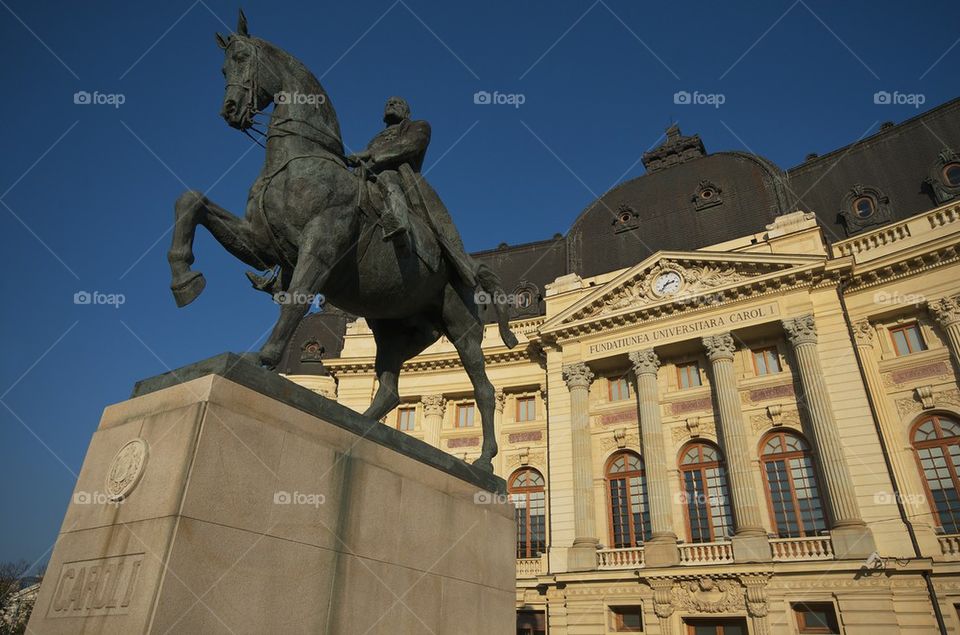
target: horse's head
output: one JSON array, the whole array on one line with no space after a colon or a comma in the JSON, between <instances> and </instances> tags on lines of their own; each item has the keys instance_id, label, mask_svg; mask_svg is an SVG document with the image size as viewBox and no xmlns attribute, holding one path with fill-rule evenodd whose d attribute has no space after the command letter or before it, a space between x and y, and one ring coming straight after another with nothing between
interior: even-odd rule
<instances>
[{"instance_id":1,"label":"horse's head","mask_svg":"<svg viewBox=\"0 0 960 635\"><path fill-rule=\"evenodd\" d=\"M259 41L249 35L246 17L241 9L239 15L237 31L225 38L219 33L215 34L218 45L225 53L225 59L222 71L226 81L224 100L220 114L231 127L243 130L251 127L255 115L268 106L279 87L273 86L275 77L269 71Z\"/></svg>"}]
</instances>

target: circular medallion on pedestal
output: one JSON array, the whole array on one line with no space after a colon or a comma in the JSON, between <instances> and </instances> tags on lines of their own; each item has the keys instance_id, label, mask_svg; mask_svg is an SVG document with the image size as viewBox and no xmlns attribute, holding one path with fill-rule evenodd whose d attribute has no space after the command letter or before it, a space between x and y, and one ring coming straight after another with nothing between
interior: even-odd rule
<instances>
[{"instance_id":1,"label":"circular medallion on pedestal","mask_svg":"<svg viewBox=\"0 0 960 635\"><path fill-rule=\"evenodd\" d=\"M105 492L111 501L119 501L125 499L137 485L144 471L148 452L148 447L146 441L140 438L136 438L123 445L113 458L108 469L105 484Z\"/></svg>"}]
</instances>

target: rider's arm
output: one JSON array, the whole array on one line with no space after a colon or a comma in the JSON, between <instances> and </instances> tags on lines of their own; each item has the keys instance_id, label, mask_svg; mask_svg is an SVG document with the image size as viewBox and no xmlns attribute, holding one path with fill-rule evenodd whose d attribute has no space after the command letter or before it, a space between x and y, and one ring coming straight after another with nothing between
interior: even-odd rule
<instances>
[{"instance_id":1,"label":"rider's arm","mask_svg":"<svg viewBox=\"0 0 960 635\"><path fill-rule=\"evenodd\" d=\"M423 156L430 142L431 130L429 124L425 121L415 121L410 123L404 133L385 147L379 148L373 153L371 158L374 166L379 169L396 169L404 163L414 163Z\"/></svg>"}]
</instances>

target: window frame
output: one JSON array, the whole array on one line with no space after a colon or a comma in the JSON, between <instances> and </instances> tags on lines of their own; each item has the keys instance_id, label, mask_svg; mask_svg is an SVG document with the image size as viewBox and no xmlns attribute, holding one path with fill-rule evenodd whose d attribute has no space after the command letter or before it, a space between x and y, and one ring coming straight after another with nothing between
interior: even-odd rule
<instances>
[{"instance_id":1,"label":"window frame","mask_svg":"<svg viewBox=\"0 0 960 635\"><path fill-rule=\"evenodd\" d=\"M608 401L612 403L617 403L630 400L632 396L632 392L627 374L616 377L607 377ZM624 387L624 395L614 400L614 387L615 385L619 386L621 382Z\"/></svg>"},{"instance_id":2,"label":"window frame","mask_svg":"<svg viewBox=\"0 0 960 635\"><path fill-rule=\"evenodd\" d=\"M412 405L408 406L402 406L397 409L396 429L403 432L412 432L416 430L416 407ZM409 428L403 428L403 415L408 412L411 416L412 420Z\"/></svg>"},{"instance_id":3,"label":"window frame","mask_svg":"<svg viewBox=\"0 0 960 635\"><path fill-rule=\"evenodd\" d=\"M960 187L960 181L956 182L952 182L948 176L948 172L952 169L960 169L960 162L954 161L950 161L944 165L941 171L941 177L942 181L947 187L952 188Z\"/></svg>"},{"instance_id":4,"label":"window frame","mask_svg":"<svg viewBox=\"0 0 960 635\"><path fill-rule=\"evenodd\" d=\"M799 635L840 635L840 630L839 621L835 605L830 601L791 602L790 607L794 616ZM807 626L806 621L805 614L801 609L805 607L812 610L823 609L828 609L832 619L830 624L825 627Z\"/></svg>"},{"instance_id":5,"label":"window frame","mask_svg":"<svg viewBox=\"0 0 960 635\"><path fill-rule=\"evenodd\" d=\"M792 429L772 431L761 438L758 452L767 507L773 533L779 538L803 537L805 538L822 536L820 532L829 530L833 525L827 508L815 455L805 437ZM766 464L782 460L787 465L785 472L791 495L792 509L799 532L798 536L785 536L780 533L772 497L772 491ZM793 475L793 468L788 461L792 459L802 459L809 458L810 466L810 477L815 487L824 525L824 529L805 528ZM791 436L800 440L808 449L768 455L763 450L767 443L775 436Z\"/></svg>"},{"instance_id":6,"label":"window frame","mask_svg":"<svg viewBox=\"0 0 960 635\"><path fill-rule=\"evenodd\" d=\"M541 472L533 467L525 466L514 471L509 478L507 491L509 496L522 495L525 499L525 525L524 547L523 552L527 555L521 555L521 547L519 539L520 523L517 524L516 558L533 558L540 557L546 550L546 540L547 536L546 527L547 520L546 495L546 481ZM532 540L533 533L531 519L531 498L532 494L540 494L542 498L542 539L540 543L542 550L533 555L536 540ZM522 474L533 473L539 478L540 484L529 486L514 486L515 482ZM514 504L515 514L518 509L511 497L511 504Z\"/></svg>"},{"instance_id":7,"label":"window frame","mask_svg":"<svg viewBox=\"0 0 960 635\"><path fill-rule=\"evenodd\" d=\"M616 633L627 632L633 633L638 632L644 632L644 623L643 608L642 604L632 605L616 604L618 605L609 605L608 608L612 618L612 631ZM640 619L640 627L634 627L624 624L623 620L624 614L635 612Z\"/></svg>"},{"instance_id":8,"label":"window frame","mask_svg":"<svg viewBox=\"0 0 960 635\"><path fill-rule=\"evenodd\" d=\"M909 440L915 457L927 500L927 505L938 527L942 529L948 535L960 533L960 510L954 515L958 518L952 522L952 527L957 531L947 532L944 523L932 492L920 454L920 450L935 447L942 448L943 456L949 458L950 456L948 449L949 445L960 445L960 436L942 436L941 418L948 418L960 424L960 417L945 413L935 412L921 417L911 426ZM915 436L919 428L928 421L933 421L935 428L939 433L936 439L931 440L917 441ZM945 464L951 477L955 491L960 499L960 471L954 464L952 460L946 460Z\"/></svg>"},{"instance_id":9,"label":"window frame","mask_svg":"<svg viewBox=\"0 0 960 635\"><path fill-rule=\"evenodd\" d=\"M460 429L475 428L476 410L476 406L475 402L464 402L462 403L458 403L456 407L456 411L455 428ZM461 411L466 411L469 409L471 413L468 425L461 425Z\"/></svg>"},{"instance_id":10,"label":"window frame","mask_svg":"<svg viewBox=\"0 0 960 635\"><path fill-rule=\"evenodd\" d=\"M772 376L783 372L783 366L780 360L779 349L775 346L766 346L753 349L751 349L751 357L755 376L760 377ZM761 373L758 364L758 356L762 356L766 372ZM771 360L776 366L776 371L772 372L769 369Z\"/></svg>"},{"instance_id":11,"label":"window frame","mask_svg":"<svg viewBox=\"0 0 960 635\"><path fill-rule=\"evenodd\" d=\"M530 422L536 420L536 397L531 395L522 395L517 397L516 398L516 413L515 422ZM522 418L520 413L524 411L521 406L528 404L533 408L529 418Z\"/></svg>"},{"instance_id":12,"label":"window frame","mask_svg":"<svg viewBox=\"0 0 960 635\"><path fill-rule=\"evenodd\" d=\"M712 468L722 470L726 491L721 494L727 498L725 505L728 513L729 529L734 530L732 503L729 479L726 469L725 457L719 447L711 443L703 441L694 441L684 445L678 456L678 469L680 473L680 486L684 496L688 496L685 472L699 472L701 481L704 486L705 494L710 497L709 486L707 482L706 470ZM730 540L725 536L715 536L713 507L707 499L706 511L710 540L706 541L695 540L693 536L693 527L690 520L689 502L684 501L683 508L688 541L692 544L704 544L704 542L724 542ZM681 463L683 458L692 448L698 448L700 457L703 458L703 447L710 447L714 449L719 457L718 461L701 462L688 464Z\"/></svg>"},{"instance_id":13,"label":"window frame","mask_svg":"<svg viewBox=\"0 0 960 635\"><path fill-rule=\"evenodd\" d=\"M919 322L914 320L902 324L892 325L887 328L891 341L892 349L896 357L903 357L928 350L927 345L923 336L923 332ZM911 329L915 329L920 348L914 351L906 332ZM904 341L908 349L906 353L901 353L897 344L895 333L903 333Z\"/></svg>"},{"instance_id":14,"label":"window frame","mask_svg":"<svg viewBox=\"0 0 960 635\"><path fill-rule=\"evenodd\" d=\"M878 207L877 202L872 196L866 195L862 195L854 198L851 202L851 212L854 217L861 220L865 220L874 216L877 212ZM870 209L869 213L865 215L860 214L859 203L862 201L869 203Z\"/></svg>"},{"instance_id":15,"label":"window frame","mask_svg":"<svg viewBox=\"0 0 960 635\"><path fill-rule=\"evenodd\" d=\"M644 507L648 519L650 518L649 497L648 486L646 481L645 466L642 456L629 450L620 450L612 454L607 460L604 472L607 496L607 520L609 524L609 532L610 544L612 548L636 548L641 546L652 536L652 521L644 523ZM625 484L625 499L628 507L627 522L627 528L630 544L618 547L616 539L616 523L614 518L613 493L610 485L612 480L623 480ZM631 504L631 478L639 478L641 486L640 513L641 531L641 540L637 541L637 531ZM640 464L640 470L628 470L613 474L610 469L619 457L636 457Z\"/></svg>"},{"instance_id":16,"label":"window frame","mask_svg":"<svg viewBox=\"0 0 960 635\"><path fill-rule=\"evenodd\" d=\"M695 360L688 361L676 364L677 374L677 384L679 390L684 390L702 387L703 385L700 369L699 361ZM684 385L684 377L686 376L688 380L693 376L696 380L696 384Z\"/></svg>"}]
</instances>

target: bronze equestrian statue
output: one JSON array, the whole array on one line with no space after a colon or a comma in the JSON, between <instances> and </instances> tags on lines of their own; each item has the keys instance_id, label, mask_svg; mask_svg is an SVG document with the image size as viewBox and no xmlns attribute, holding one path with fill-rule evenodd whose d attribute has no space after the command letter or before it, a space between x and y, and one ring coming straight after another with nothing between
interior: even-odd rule
<instances>
[{"instance_id":1,"label":"bronze equestrian statue","mask_svg":"<svg viewBox=\"0 0 960 635\"><path fill-rule=\"evenodd\" d=\"M197 226L202 224L227 251L256 270L275 270L275 275L248 274L257 288L284 297L276 325L255 360L267 368L275 368L291 336L317 293L339 308L367 319L377 346L375 368L380 387L364 415L378 420L399 404L398 377L402 364L445 335L454 345L473 386L483 428L482 454L473 464L490 472L497 447L494 432L494 389L486 374L481 346L486 312L494 309L502 339L509 348L516 344L503 304L479 305L478 298L505 298L496 275L465 254L459 237L440 199L419 173L429 139L429 125L409 120L407 102L391 99L385 115L386 129L363 151L345 158L336 112L321 84L303 64L278 47L249 35L247 21L241 10L236 34L215 37L224 54L225 95L221 115L231 127L247 132L261 111L275 102L266 133L266 154L264 167L250 189L244 218L235 216L196 191L187 191L175 202L175 225L168 259L172 274L171 290L179 307L195 300L206 286L202 273L190 269L194 259L192 246Z\"/></svg>"}]
</instances>

